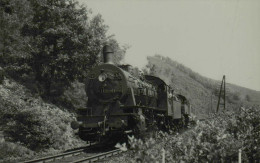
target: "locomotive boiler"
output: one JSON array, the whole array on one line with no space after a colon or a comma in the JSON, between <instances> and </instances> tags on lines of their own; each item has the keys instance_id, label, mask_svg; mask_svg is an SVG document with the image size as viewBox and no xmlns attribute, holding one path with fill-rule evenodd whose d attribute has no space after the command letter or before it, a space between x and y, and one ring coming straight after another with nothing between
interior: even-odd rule
<instances>
[{"instance_id":1,"label":"locomotive boiler","mask_svg":"<svg viewBox=\"0 0 260 163\"><path fill-rule=\"evenodd\" d=\"M75 129L79 129L78 133L81 139L88 141L97 141L105 138L117 136L130 133L137 135L144 132L148 129L154 126L164 130L167 130L177 125L187 126L191 109L189 102L184 96L175 94L174 90L158 77L140 74L135 76L131 67L132 66L126 65L116 66L113 62L113 51L107 44L103 49L104 63L101 64L92 69L89 73L85 84L85 88L88 98L87 107L78 110L77 121L71 126Z\"/></svg>"}]
</instances>

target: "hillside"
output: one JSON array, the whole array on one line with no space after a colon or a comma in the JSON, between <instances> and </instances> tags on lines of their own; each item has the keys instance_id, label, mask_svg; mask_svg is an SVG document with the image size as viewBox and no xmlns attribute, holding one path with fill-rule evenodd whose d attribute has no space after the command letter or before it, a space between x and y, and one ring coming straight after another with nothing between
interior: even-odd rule
<instances>
[{"instance_id":1,"label":"hillside","mask_svg":"<svg viewBox=\"0 0 260 163\"><path fill-rule=\"evenodd\" d=\"M197 115L203 117L216 110L219 88L222 81L218 81L204 77L179 63L170 59L170 58L157 55L152 57L148 57L148 63L146 67L150 74L157 76L161 78L166 81L166 83L175 88L176 92L180 93L184 95L190 99L192 105L197 111ZM227 109L233 109L238 108L243 105L251 105L260 104L260 92L259 92L242 87L232 84L226 84L227 91L226 95L227 103ZM212 98L212 112L211 109L211 96Z\"/></svg>"},{"instance_id":2,"label":"hillside","mask_svg":"<svg viewBox=\"0 0 260 163\"><path fill-rule=\"evenodd\" d=\"M85 144L85 142L83 142L76 137L70 126L70 122L74 120L75 117L69 112L62 108L58 107L55 105L44 101L39 97L31 93L31 91L11 79L5 78L0 85L0 130L3 135L0 135L3 139L0 139L0 161L13 161L21 157L26 158L34 158L38 155L46 155L50 153L54 154L61 151L81 146Z\"/></svg>"},{"instance_id":3,"label":"hillside","mask_svg":"<svg viewBox=\"0 0 260 163\"><path fill-rule=\"evenodd\" d=\"M238 86L234 84L227 84L228 89L229 87L230 92L232 92L238 94L240 98L246 100L246 96L248 95L250 99L249 103L252 104L256 104L260 105L260 91L257 91L249 89L244 87Z\"/></svg>"}]
</instances>

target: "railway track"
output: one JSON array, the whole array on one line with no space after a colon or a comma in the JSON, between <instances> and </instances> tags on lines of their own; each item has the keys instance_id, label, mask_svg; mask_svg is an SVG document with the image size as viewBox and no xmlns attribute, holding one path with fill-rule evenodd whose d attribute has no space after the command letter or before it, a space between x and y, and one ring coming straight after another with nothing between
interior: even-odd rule
<instances>
[{"instance_id":1,"label":"railway track","mask_svg":"<svg viewBox=\"0 0 260 163\"><path fill-rule=\"evenodd\" d=\"M54 161L69 157L75 156L80 154L84 152L84 150L85 150L91 146L96 144L97 143L93 143L86 145L87 146L80 148L82 149L73 150L59 154L51 156L44 157L36 159L25 161L22 163L41 163Z\"/></svg>"},{"instance_id":2,"label":"railway track","mask_svg":"<svg viewBox=\"0 0 260 163\"><path fill-rule=\"evenodd\" d=\"M109 150L111 151L100 153L95 154L93 153L88 153L87 157L86 154L86 149L88 149L88 147L92 147L89 145L80 149L69 151L71 152L66 152L59 154L51 156L35 159L27 161L22 162L25 163L36 163L55 162L67 162L78 163L93 162L116 155L121 153L123 152L119 149ZM71 161L65 160L69 158L69 159ZM93 143L92 145L94 145Z\"/></svg>"},{"instance_id":3,"label":"railway track","mask_svg":"<svg viewBox=\"0 0 260 163\"><path fill-rule=\"evenodd\" d=\"M115 150L110 151L99 154L92 156L83 158L72 162L73 163L84 163L82 162L86 163L93 162L104 159L105 158L107 158L121 153L123 152L119 149L115 149Z\"/></svg>"}]
</instances>

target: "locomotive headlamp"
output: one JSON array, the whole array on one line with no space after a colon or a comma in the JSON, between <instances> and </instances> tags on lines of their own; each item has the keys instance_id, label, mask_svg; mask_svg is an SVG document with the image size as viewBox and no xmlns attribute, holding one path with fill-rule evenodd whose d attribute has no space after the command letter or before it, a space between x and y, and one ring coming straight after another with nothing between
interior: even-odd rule
<instances>
[{"instance_id":1,"label":"locomotive headlamp","mask_svg":"<svg viewBox=\"0 0 260 163\"><path fill-rule=\"evenodd\" d=\"M98 76L98 80L101 82L105 81L107 77L107 74L103 73L102 73Z\"/></svg>"}]
</instances>

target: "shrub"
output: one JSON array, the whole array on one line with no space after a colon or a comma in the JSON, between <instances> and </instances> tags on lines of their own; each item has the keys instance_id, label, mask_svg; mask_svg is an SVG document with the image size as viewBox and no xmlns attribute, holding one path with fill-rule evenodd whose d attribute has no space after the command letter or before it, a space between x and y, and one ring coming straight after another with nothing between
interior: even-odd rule
<instances>
[{"instance_id":1,"label":"shrub","mask_svg":"<svg viewBox=\"0 0 260 163\"><path fill-rule=\"evenodd\" d=\"M5 114L4 118L8 121L7 126L7 130L6 128L5 133L8 137L9 141L18 142L20 142L29 148L33 150L45 148L50 146L54 144L55 140L55 139L52 135L54 131L52 126L48 126L51 124L46 123L42 117L37 109L33 110L34 109L25 109L21 110L18 110L17 112L9 114ZM10 117L8 118L5 117Z\"/></svg>"},{"instance_id":2,"label":"shrub","mask_svg":"<svg viewBox=\"0 0 260 163\"><path fill-rule=\"evenodd\" d=\"M259 108L248 108L246 109L242 108L240 113L227 112L227 113L216 115L210 119L200 122L198 121L195 127L181 134L171 135L164 133L159 133L155 139L150 139L145 142L131 138L130 143L130 147L134 150L130 150L129 154L125 154L125 158L126 162L135 161L138 159L144 162L160 162L162 158L162 149L165 149L166 162L218 162L227 162L238 161L238 150L242 149L242 162L254 162L260 160L260 112Z\"/></svg>"},{"instance_id":3,"label":"shrub","mask_svg":"<svg viewBox=\"0 0 260 163\"><path fill-rule=\"evenodd\" d=\"M9 142L1 141L0 144L0 160L2 160L4 162L13 162L17 159L15 158L22 157L31 156L35 153L34 152L22 146L22 145ZM3 149L5 150L2 150Z\"/></svg>"},{"instance_id":4,"label":"shrub","mask_svg":"<svg viewBox=\"0 0 260 163\"><path fill-rule=\"evenodd\" d=\"M59 108L51 104L44 103L40 98L33 98L31 94L23 87L15 83L8 80L5 80L3 85L0 85L0 130L2 130L4 134L6 141L10 141L21 145L35 151L41 151L46 150L52 148L56 150L62 150L70 148L74 145L79 145L79 141L74 137L72 129L70 127L70 123L73 119L72 115L66 111L63 111Z\"/></svg>"}]
</instances>

